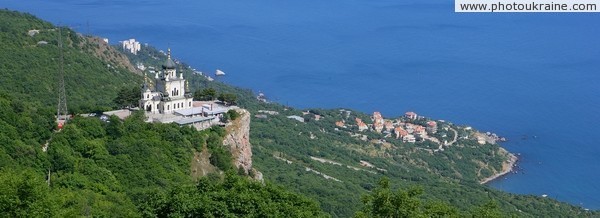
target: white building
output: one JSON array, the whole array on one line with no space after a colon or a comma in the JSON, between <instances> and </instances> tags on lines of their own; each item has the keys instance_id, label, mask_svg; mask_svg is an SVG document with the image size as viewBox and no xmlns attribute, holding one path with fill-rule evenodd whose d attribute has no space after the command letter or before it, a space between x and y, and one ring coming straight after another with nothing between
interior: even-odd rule
<instances>
[{"instance_id":1,"label":"white building","mask_svg":"<svg viewBox=\"0 0 600 218\"><path fill-rule=\"evenodd\" d=\"M141 50L141 44L134 39L127 39L129 40L121 41L121 43L124 51L125 50L126 50L135 55L137 55L137 52Z\"/></svg>"},{"instance_id":2,"label":"white building","mask_svg":"<svg viewBox=\"0 0 600 218\"><path fill-rule=\"evenodd\" d=\"M154 88L152 91L146 80L142 88L141 99L139 103L139 107L149 113L168 114L178 110L182 110L192 108L193 99L182 73L177 76L176 66L175 62L171 59L170 48L168 51L168 58L166 62L162 67L163 70L155 74L155 82Z\"/></svg>"}]
</instances>

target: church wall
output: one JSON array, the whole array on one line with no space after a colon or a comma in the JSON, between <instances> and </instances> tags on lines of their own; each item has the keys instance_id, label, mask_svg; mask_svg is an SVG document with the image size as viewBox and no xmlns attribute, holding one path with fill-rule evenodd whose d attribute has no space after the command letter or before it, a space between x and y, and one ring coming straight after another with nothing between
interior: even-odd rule
<instances>
[{"instance_id":1,"label":"church wall","mask_svg":"<svg viewBox=\"0 0 600 218\"><path fill-rule=\"evenodd\" d=\"M142 89L142 98L139 105L143 110L147 110L149 105L152 113L171 113L178 110L191 108L193 104L193 99L184 97L186 85L184 78L183 80L180 73L179 78L176 69L172 69L173 62L163 65L163 70L160 76L157 74L155 78L155 89L149 93ZM164 97L168 96L171 100L167 101L157 100L153 100L155 96ZM169 53L169 62L170 60L170 51ZM165 65L172 67L165 67Z\"/></svg>"}]
</instances>

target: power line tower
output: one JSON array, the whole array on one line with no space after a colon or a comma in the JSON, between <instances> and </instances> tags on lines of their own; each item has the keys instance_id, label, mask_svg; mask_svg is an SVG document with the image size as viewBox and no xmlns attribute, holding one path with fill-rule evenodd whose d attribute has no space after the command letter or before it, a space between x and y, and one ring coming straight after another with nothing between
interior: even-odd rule
<instances>
[{"instance_id":1,"label":"power line tower","mask_svg":"<svg viewBox=\"0 0 600 218\"><path fill-rule=\"evenodd\" d=\"M66 94L65 88L64 75L64 64L63 49L62 34L60 26L58 29L58 43L60 59L59 60L58 91L58 95L57 118L57 123L60 130L64 124L64 123L68 121L68 114Z\"/></svg>"}]
</instances>

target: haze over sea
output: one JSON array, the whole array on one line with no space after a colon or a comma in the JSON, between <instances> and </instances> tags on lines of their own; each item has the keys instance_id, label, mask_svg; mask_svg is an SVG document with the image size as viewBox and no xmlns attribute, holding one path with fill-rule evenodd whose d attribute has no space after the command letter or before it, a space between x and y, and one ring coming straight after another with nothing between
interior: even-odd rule
<instances>
[{"instance_id":1,"label":"haze over sea","mask_svg":"<svg viewBox=\"0 0 600 218\"><path fill-rule=\"evenodd\" d=\"M56 1L34 0L3 0L0 7L27 12L52 22L70 26L79 31L109 38L112 44L132 37L165 50L170 45L174 56L207 73L213 73L217 68L226 72L225 82L263 92L270 98L287 105L303 108L327 108L348 107L366 112L381 111L385 117L398 116L409 110L430 117L472 126L483 131L492 131L511 140L501 145L514 153L520 153L520 172L492 182L492 186L510 192L547 196L592 209L600 209L600 114L600 14L485 13L456 14L453 1L416 0L400 1L335 0L331 1L297 0L284 1L276 0L246 1L223 0L215 1L182 1L70 0Z\"/></svg>"}]
</instances>

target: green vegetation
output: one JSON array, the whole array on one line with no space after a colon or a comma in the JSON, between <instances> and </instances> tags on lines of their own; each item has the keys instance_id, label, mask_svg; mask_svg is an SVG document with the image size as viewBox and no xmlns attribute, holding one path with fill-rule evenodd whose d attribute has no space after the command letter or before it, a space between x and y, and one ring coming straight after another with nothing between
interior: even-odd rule
<instances>
[{"instance_id":1,"label":"green vegetation","mask_svg":"<svg viewBox=\"0 0 600 218\"><path fill-rule=\"evenodd\" d=\"M122 87L117 94L117 96L113 101L113 102L117 107L122 108L128 108L137 107L140 99L141 99L140 88L140 87L135 86L131 86L129 87Z\"/></svg>"},{"instance_id":2,"label":"green vegetation","mask_svg":"<svg viewBox=\"0 0 600 218\"><path fill-rule=\"evenodd\" d=\"M303 115L302 111L275 103L259 103L250 90L229 86L193 73L185 63L178 66L200 98L217 99L248 109L252 114L265 116L252 119L250 140L253 146L253 164L264 174L265 185L235 174L243 174L232 163L230 150L222 145L225 129L216 127L199 132L192 128L168 124L145 123L142 113L135 113L124 121L113 116L106 122L93 118L74 117L60 132L55 132L55 95L58 64L57 32L55 27L30 15L1 10L0 42L4 44L0 49L0 109L0 217L73 217L77 216L122 217L208 216L219 217L245 216L260 217L314 217L330 215L334 217L369 216L401 217L406 216L490 217L505 216L530 217L576 217L599 216L596 211L586 212L582 208L540 197L505 193L479 184L480 180L498 171L506 157L497 145L479 145L474 140L462 139L442 152L430 152L424 148L436 147L426 143L410 144L369 131L359 132L354 121L356 117L370 123L369 115L356 111L331 109L314 109ZM141 77L93 56L95 45L70 30L63 28L68 105L72 112L86 112L135 104L134 87L138 88ZM196 180L191 175L194 153L210 153L209 162L221 171ZM137 56L128 55L132 61L142 61L148 66L159 66L167 56L145 45ZM440 130L434 137L454 137L453 131ZM290 114L302 116L308 121L303 123L287 118ZM460 136L469 132L449 123L448 127L457 129ZM335 127L335 121L344 120L348 128ZM232 112L225 115L232 121L240 115ZM41 32L31 37L26 33L36 28ZM259 113L258 110L268 110L275 113ZM361 165L362 160L373 165Z\"/></svg>"},{"instance_id":3,"label":"green vegetation","mask_svg":"<svg viewBox=\"0 0 600 218\"><path fill-rule=\"evenodd\" d=\"M175 189L169 193L153 198L146 204L152 214L162 217L312 217L328 217L325 213L321 212L319 206L313 201L301 196L295 194L291 194L276 186L269 184L264 185L258 182L245 179L231 173L227 173L223 179L212 177L203 177L196 186L186 186Z\"/></svg>"},{"instance_id":4,"label":"green vegetation","mask_svg":"<svg viewBox=\"0 0 600 218\"><path fill-rule=\"evenodd\" d=\"M213 88L205 88L207 89L197 90L194 94L194 99L197 100L205 100L209 101L217 99L218 100L223 102L228 105L235 105L237 100L237 95L236 95L232 93L220 93L217 98L217 91Z\"/></svg>"},{"instance_id":5,"label":"green vegetation","mask_svg":"<svg viewBox=\"0 0 600 218\"><path fill-rule=\"evenodd\" d=\"M239 118L240 114L235 110L231 110L226 113L228 117L232 120L237 120L235 119Z\"/></svg>"},{"instance_id":6,"label":"green vegetation","mask_svg":"<svg viewBox=\"0 0 600 218\"><path fill-rule=\"evenodd\" d=\"M471 210L460 214L456 208L451 206L444 202L436 201L424 201L419 198L423 193L423 189L418 187L412 187L407 190L399 190L393 191L390 186L390 182L387 177L383 177L379 182L378 186L369 194L364 196L362 200L364 205L362 209L355 214L355 217L403 217L407 218L420 217L477 217L496 218L503 217L499 208L496 202L490 201L482 205L475 207Z\"/></svg>"},{"instance_id":7,"label":"green vegetation","mask_svg":"<svg viewBox=\"0 0 600 218\"><path fill-rule=\"evenodd\" d=\"M224 102L227 105L235 105L237 100L237 96L235 94L231 93L221 93L217 99L220 101Z\"/></svg>"},{"instance_id":8,"label":"green vegetation","mask_svg":"<svg viewBox=\"0 0 600 218\"><path fill-rule=\"evenodd\" d=\"M2 96L0 102L5 109L0 117L0 122L3 126L0 135L3 145L0 149L0 212L3 217L27 217L31 216L50 217L94 216L107 217L122 217L194 215L203 214L221 217L227 217L245 214L256 217L263 217L267 214L274 216L314 217L324 215L316 202L286 191L268 183L265 185L237 175L231 161L231 153L222 144L225 129L218 127L199 132L190 127L181 127L174 124L157 124L144 122L143 113L138 112L123 121L113 116L106 122L93 118L74 117L60 132L53 132L53 118L50 114L42 117L31 113L33 106ZM221 170L227 172L224 178L216 174L208 178L202 178L199 183L193 181L190 171L194 151L201 151L205 144L211 154L211 162ZM18 126L41 134L16 134ZM43 152L41 144L49 140L48 152ZM42 123L38 125L31 123L33 116Z\"/></svg>"},{"instance_id":9,"label":"green vegetation","mask_svg":"<svg viewBox=\"0 0 600 218\"><path fill-rule=\"evenodd\" d=\"M430 152L422 149L427 145L405 143L392 138L383 138L383 134L367 131L359 132L354 123L354 118L360 118L367 122L371 122L369 116L358 111L343 112L338 109L315 109L303 117L313 117L303 124L285 116L302 115L302 111L271 103L255 106L264 110L277 111L279 115L267 115L267 119L253 119L251 127L251 142L253 146L253 165L262 172L266 180L275 182L319 201L323 209L335 217L352 217L362 205L361 196L372 193L382 177L389 177L391 189L409 190L413 186L422 187L424 191L418 198L428 202L444 202L458 210L459 214L468 214L487 202L494 201L504 216L532 217L581 216L593 216L596 212L587 212L582 208L539 196L510 194L479 184L480 180L498 171L506 157L499 151L499 146L490 144L480 145L472 139L459 139L456 145L448 147L442 152ZM340 183L312 172L307 172L306 167L340 180ZM333 161L341 165L316 161L310 157L322 158ZM348 128L335 127L335 121L344 120ZM360 165L360 161L366 161L374 166L373 168ZM360 140L362 137L354 134L367 135L367 141ZM316 120L314 114L319 114L321 118ZM459 129L459 127L448 123L453 128ZM291 161L288 165L283 159ZM380 139L387 140L383 144Z\"/></svg>"},{"instance_id":10,"label":"green vegetation","mask_svg":"<svg viewBox=\"0 0 600 218\"><path fill-rule=\"evenodd\" d=\"M207 89L197 90L194 94L194 99L197 100L204 100L211 101L216 99L217 93L215 89L211 88L205 88Z\"/></svg>"},{"instance_id":11,"label":"green vegetation","mask_svg":"<svg viewBox=\"0 0 600 218\"><path fill-rule=\"evenodd\" d=\"M268 118L252 118L250 140L253 149L253 166L262 172L266 181L270 181L319 201L322 208L334 217L352 217L362 206L361 196L372 193L381 177L386 176L391 180L390 188L406 190L416 186L423 188L424 192L419 197L427 207L435 208L441 205L446 205L457 210L459 215L469 216L476 213L477 209L489 206L488 202L505 216L543 217L554 216L592 216L596 212L586 212L582 208L536 196L510 194L479 184L480 180L500 170L506 155L501 152L498 145L485 144L483 146L472 140L459 140L456 146L445 148L444 152L430 153L419 148L431 148L436 147L425 142L410 144L369 131L359 132L353 118L360 118L366 122L371 122L370 116L365 113L349 110L349 116L337 109L310 109L310 114L302 115L302 111L275 103L267 103L259 102L251 91L227 85L217 81L209 81L203 76L193 73L188 65L181 63L178 70L189 80L196 99L208 99L204 96L218 96L218 93L235 93L237 105L248 110L254 115L261 114ZM433 136L443 141L454 137L454 132L442 129L446 125L451 126L457 130L459 135L467 132L450 123L439 125L439 131ZM138 59L148 59L143 53L161 54L151 47L142 47L142 55L137 55ZM315 161L311 157L330 159L343 165L341 166ZM308 122L300 123L285 116L298 115L304 117ZM326 179L321 175L306 170L307 167L342 181ZM361 166L360 160L366 161L385 171ZM347 129L336 127L335 122L343 119L348 125ZM276 115L257 112L261 110L268 110L280 113ZM355 133L366 135L368 140L363 142ZM161 63L167 58L158 56L157 63ZM423 125L428 120L417 120L416 123ZM378 143L378 139L384 139L387 143ZM319 120L315 120L315 114L322 116ZM289 160L289 164L281 159Z\"/></svg>"},{"instance_id":12,"label":"green vegetation","mask_svg":"<svg viewBox=\"0 0 600 218\"><path fill-rule=\"evenodd\" d=\"M0 45L0 74L2 78L0 82L0 91L8 93L20 99L32 101L40 101L44 106L55 105L58 98L57 94L59 69L58 28L47 22L38 19L31 15L5 10L0 10ZM128 87L141 82L141 77L130 72L123 68L117 67L101 60L94 56L96 46L86 43L87 39L66 28L61 28L63 44L65 85L70 114L116 106L112 104L114 97L121 87ZM39 30L39 33L32 36L27 35L30 30Z\"/></svg>"},{"instance_id":13,"label":"green vegetation","mask_svg":"<svg viewBox=\"0 0 600 218\"><path fill-rule=\"evenodd\" d=\"M391 191L390 184L389 178L385 177L380 180L378 187L375 188L372 193L363 197L363 201L364 205L363 209L356 213L355 217L430 217L459 217L456 209L442 202L430 202L424 205L418 197L423 193L422 189L413 187L406 191L401 190Z\"/></svg>"},{"instance_id":14,"label":"green vegetation","mask_svg":"<svg viewBox=\"0 0 600 218\"><path fill-rule=\"evenodd\" d=\"M270 183L262 184L237 175L232 163L231 153L222 144L225 129L217 127L200 132L190 127L183 127L173 124L157 124L144 122L143 113L138 112L123 121L114 116L104 122L94 117L88 118L76 116L67 123L61 131L55 132L55 108L56 98L53 94L52 80L44 80L39 78L56 77L54 59L59 56L56 44L56 30L49 24L28 15L2 10L0 15L2 19L0 36L3 43L0 59L2 80L0 87L0 217L148 217L202 214L207 216L230 217L243 214L259 217L264 215L275 216L312 217L325 215L314 201L286 191ZM139 87L135 83L139 76L124 71L106 70L104 62L86 53L84 49L74 45L85 41L73 32L64 28L64 38L70 37L65 47L66 72L67 91L70 107L85 112L117 106L127 106L136 101L131 88L119 87ZM194 152L202 152L206 147L211 157L211 161L219 170L216 174L195 182L191 174ZM27 34L28 29L40 29L40 33L30 38ZM49 44L37 47L36 42L41 39L49 40ZM70 61L83 62L81 66ZM223 178L218 172L226 172Z\"/></svg>"}]
</instances>

